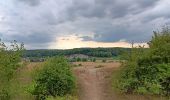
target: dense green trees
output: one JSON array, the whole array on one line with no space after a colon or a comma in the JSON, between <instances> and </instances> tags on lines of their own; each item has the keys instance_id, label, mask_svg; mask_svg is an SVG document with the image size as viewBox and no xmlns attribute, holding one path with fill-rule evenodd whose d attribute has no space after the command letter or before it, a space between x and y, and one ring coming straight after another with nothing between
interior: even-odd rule
<instances>
[{"instance_id":1,"label":"dense green trees","mask_svg":"<svg viewBox=\"0 0 170 100\"><path fill-rule=\"evenodd\" d=\"M170 96L170 30L167 28L162 28L164 29L160 32L154 32L154 36L153 36L151 41L148 43L150 48L146 50L145 50L142 48L133 48L129 54L130 55L126 56L127 60L128 61L122 65L124 66L123 68L120 76L118 82L118 88L125 92L132 93L140 93L145 94L143 93L152 94L165 95Z\"/></svg>"},{"instance_id":2,"label":"dense green trees","mask_svg":"<svg viewBox=\"0 0 170 100\"><path fill-rule=\"evenodd\" d=\"M44 57L48 57L57 56L64 55L68 56L66 55L78 54L82 54L95 57L115 57L119 56L122 52L123 51L128 51L131 49L127 48L75 48L77 49L61 50L29 50L25 51L24 56L25 57L38 57L38 58L42 57L40 58Z\"/></svg>"},{"instance_id":3,"label":"dense green trees","mask_svg":"<svg viewBox=\"0 0 170 100\"><path fill-rule=\"evenodd\" d=\"M21 59L22 53L23 49L24 51L24 46L23 44L19 45L18 45L16 41L13 41L9 47L6 46L5 43L4 43L0 41L0 100L9 100L10 98L11 93L10 88L11 83L10 82L13 78L14 74L16 71L19 66L20 68L20 63L19 63Z\"/></svg>"},{"instance_id":4,"label":"dense green trees","mask_svg":"<svg viewBox=\"0 0 170 100\"><path fill-rule=\"evenodd\" d=\"M32 87L32 90L30 92L34 95L35 95L37 100L44 100L48 97L51 96L55 97L60 96L64 96L68 94L71 94L75 88L75 79L71 71L70 65L69 64L65 58L61 57L53 57L46 61L44 65L41 67L44 67L35 73L38 73L34 76L35 78L34 80L35 82Z\"/></svg>"}]
</instances>

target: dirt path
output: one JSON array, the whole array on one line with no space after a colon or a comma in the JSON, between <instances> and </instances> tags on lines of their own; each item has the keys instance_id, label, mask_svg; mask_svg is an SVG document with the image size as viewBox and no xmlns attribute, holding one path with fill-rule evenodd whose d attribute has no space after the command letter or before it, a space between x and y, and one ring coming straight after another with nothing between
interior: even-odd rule
<instances>
[{"instance_id":1,"label":"dirt path","mask_svg":"<svg viewBox=\"0 0 170 100\"><path fill-rule=\"evenodd\" d=\"M120 66L120 63L99 63L88 62L84 63L80 63L82 64L82 67L77 67L74 69L77 77L79 89L78 91L79 95L79 100L113 100L113 92L111 88L112 87L110 83L111 83L111 77L112 72Z\"/></svg>"}]
</instances>

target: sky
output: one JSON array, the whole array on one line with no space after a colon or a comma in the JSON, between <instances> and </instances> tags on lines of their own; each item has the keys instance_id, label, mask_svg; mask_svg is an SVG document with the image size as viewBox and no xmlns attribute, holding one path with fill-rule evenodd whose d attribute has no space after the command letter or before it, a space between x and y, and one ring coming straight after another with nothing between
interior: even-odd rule
<instances>
[{"instance_id":1,"label":"sky","mask_svg":"<svg viewBox=\"0 0 170 100\"><path fill-rule=\"evenodd\" d=\"M147 42L151 39L154 30L158 30L165 25L169 25L170 21L170 11L169 13L170 5L170 0L0 0L0 37L6 44L13 40L16 40L25 44L26 49L65 49L85 47L131 47L130 42L134 41L136 45L143 45L147 46Z\"/></svg>"}]
</instances>

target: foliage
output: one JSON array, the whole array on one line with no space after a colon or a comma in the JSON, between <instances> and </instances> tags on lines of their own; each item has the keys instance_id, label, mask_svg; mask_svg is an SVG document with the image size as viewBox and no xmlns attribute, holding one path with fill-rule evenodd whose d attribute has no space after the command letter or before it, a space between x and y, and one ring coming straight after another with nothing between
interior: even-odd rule
<instances>
[{"instance_id":1,"label":"foliage","mask_svg":"<svg viewBox=\"0 0 170 100\"><path fill-rule=\"evenodd\" d=\"M101 61L105 63L105 62L108 60L104 59Z\"/></svg>"},{"instance_id":2,"label":"foliage","mask_svg":"<svg viewBox=\"0 0 170 100\"><path fill-rule=\"evenodd\" d=\"M117 85L119 89L123 91L123 92L132 93L139 93L143 94L145 93L161 95L165 95L169 96L170 94L170 30L167 28L162 28L164 29L160 32L154 32L154 36L153 36L151 41L148 44L150 48L146 50L147 49L139 48L133 48L126 57L127 62L126 62L123 64L123 68L121 72L119 80L118 79L119 84Z\"/></svg>"},{"instance_id":3,"label":"foliage","mask_svg":"<svg viewBox=\"0 0 170 100\"><path fill-rule=\"evenodd\" d=\"M78 66L82 66L81 62L79 65L78 63Z\"/></svg>"},{"instance_id":4,"label":"foliage","mask_svg":"<svg viewBox=\"0 0 170 100\"><path fill-rule=\"evenodd\" d=\"M76 62L77 60L75 57L71 59L68 59L69 62Z\"/></svg>"},{"instance_id":5,"label":"foliage","mask_svg":"<svg viewBox=\"0 0 170 100\"><path fill-rule=\"evenodd\" d=\"M10 81L13 79L15 71L16 71L19 66L20 68L20 64L19 63L21 59L22 53L23 49L24 51L24 46L23 44L19 45L18 46L17 41L13 41L9 47L6 46L5 43L0 41L0 99L3 100L9 100L10 98L10 83L11 85Z\"/></svg>"},{"instance_id":6,"label":"foliage","mask_svg":"<svg viewBox=\"0 0 170 100\"><path fill-rule=\"evenodd\" d=\"M61 97L72 93L75 87L75 79L71 71L71 70L70 66L65 58L61 57L53 57L45 62L42 69L37 72L37 75L36 75L34 80L35 82L30 90L31 94L35 95L37 100L44 100L48 97L51 96L55 97L57 96L61 96Z\"/></svg>"},{"instance_id":7,"label":"foliage","mask_svg":"<svg viewBox=\"0 0 170 100\"><path fill-rule=\"evenodd\" d=\"M95 62L96 62L96 58L93 58L92 61Z\"/></svg>"},{"instance_id":8,"label":"foliage","mask_svg":"<svg viewBox=\"0 0 170 100\"><path fill-rule=\"evenodd\" d=\"M60 50L43 50L45 49L41 50L28 50L24 52L24 56L22 57L30 57L28 58L36 57L40 58L49 57L57 56L66 55L64 56L75 54L82 54L95 57L116 57L122 53L124 51L128 51L131 49L127 48L74 48L76 49Z\"/></svg>"},{"instance_id":9,"label":"foliage","mask_svg":"<svg viewBox=\"0 0 170 100\"><path fill-rule=\"evenodd\" d=\"M62 97L54 97L56 98L52 97L47 98L47 100L78 100L77 96L69 96L71 95L67 96L69 95Z\"/></svg>"},{"instance_id":10,"label":"foliage","mask_svg":"<svg viewBox=\"0 0 170 100\"><path fill-rule=\"evenodd\" d=\"M75 59L77 60L75 61L80 62L82 59L78 57L78 58Z\"/></svg>"},{"instance_id":11,"label":"foliage","mask_svg":"<svg viewBox=\"0 0 170 100\"><path fill-rule=\"evenodd\" d=\"M90 61L92 62L96 62L96 58L91 58Z\"/></svg>"},{"instance_id":12,"label":"foliage","mask_svg":"<svg viewBox=\"0 0 170 100\"><path fill-rule=\"evenodd\" d=\"M84 62L87 62L89 60L86 58L82 58L83 63Z\"/></svg>"}]
</instances>

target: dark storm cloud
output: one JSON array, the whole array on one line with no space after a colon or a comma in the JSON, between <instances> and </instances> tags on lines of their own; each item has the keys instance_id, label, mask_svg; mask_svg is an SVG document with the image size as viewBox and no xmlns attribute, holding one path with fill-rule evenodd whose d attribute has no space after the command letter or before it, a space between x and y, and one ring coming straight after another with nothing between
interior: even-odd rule
<instances>
[{"instance_id":1,"label":"dark storm cloud","mask_svg":"<svg viewBox=\"0 0 170 100\"><path fill-rule=\"evenodd\" d=\"M48 35L45 33L33 33L35 34L26 35L22 34L24 35L15 35L5 36L8 37L8 40L6 41L10 42L12 40L16 40L20 42L24 42L26 44L37 44L41 43L44 44L52 42L55 40L55 37L51 36L52 35Z\"/></svg>"},{"instance_id":2,"label":"dark storm cloud","mask_svg":"<svg viewBox=\"0 0 170 100\"><path fill-rule=\"evenodd\" d=\"M142 11L154 6L156 2L160 1L158 0L128 0L124 1L118 0L96 0L91 2L88 0L81 1L79 0L73 0L72 4L67 11L68 15L69 16L73 19L77 18L75 17L81 17L79 16L86 17L104 17L109 17L116 18L125 16L129 14L134 14L142 12Z\"/></svg>"},{"instance_id":3,"label":"dark storm cloud","mask_svg":"<svg viewBox=\"0 0 170 100\"><path fill-rule=\"evenodd\" d=\"M56 38L60 36L75 35L75 33L78 38L82 38L83 41L111 42L118 41L122 39L129 41L133 40L138 42L142 41L148 41L151 37L153 30L159 28L160 26L170 22L170 14L168 10L170 7L170 0L46 0L48 1L42 0L15 0L14 4L11 0L6 0L6 2L0 1L0 32L5 38L10 37L11 41L15 39L23 42L30 45L36 44L36 46L43 44L48 44L55 41ZM8 32L7 30L13 30Z\"/></svg>"},{"instance_id":4,"label":"dark storm cloud","mask_svg":"<svg viewBox=\"0 0 170 100\"><path fill-rule=\"evenodd\" d=\"M69 19L73 19L73 21L81 17L86 18L90 19L89 20L88 24L81 25L85 28L83 30L88 29L95 33L100 35L100 37L91 38L87 36L83 37L82 36L83 40L92 40L101 42L113 42L118 41L121 39L125 39L129 41L134 40L139 42L142 41L148 41L150 38L152 34L153 28L154 27L150 26L158 23L149 23L152 21L163 16L165 17L167 13L163 14L159 13L155 14L151 14L157 12L152 12L145 13L153 8L158 5L159 0L132 0L121 1L119 0L95 0L94 2L90 2L87 0L85 1L73 0L72 6L70 6L68 10L67 9L68 14L71 18ZM100 20L97 21L102 21L102 23L93 23L92 18L96 18ZM109 19L111 21L109 22L104 22L101 20ZM134 27L133 22L135 25L137 21L138 23L142 24ZM114 25L111 23L120 23L120 25ZM143 26L147 23L149 27L148 27ZM134 18L133 17L137 19L133 21L130 21ZM94 28L92 28L92 29L88 27L89 25ZM131 16L131 18L130 18L126 16ZM120 19L123 22L119 22ZM142 27L144 28L142 30L141 26ZM170 18L168 15L168 19ZM119 19L119 20L115 20L115 19Z\"/></svg>"}]
</instances>

